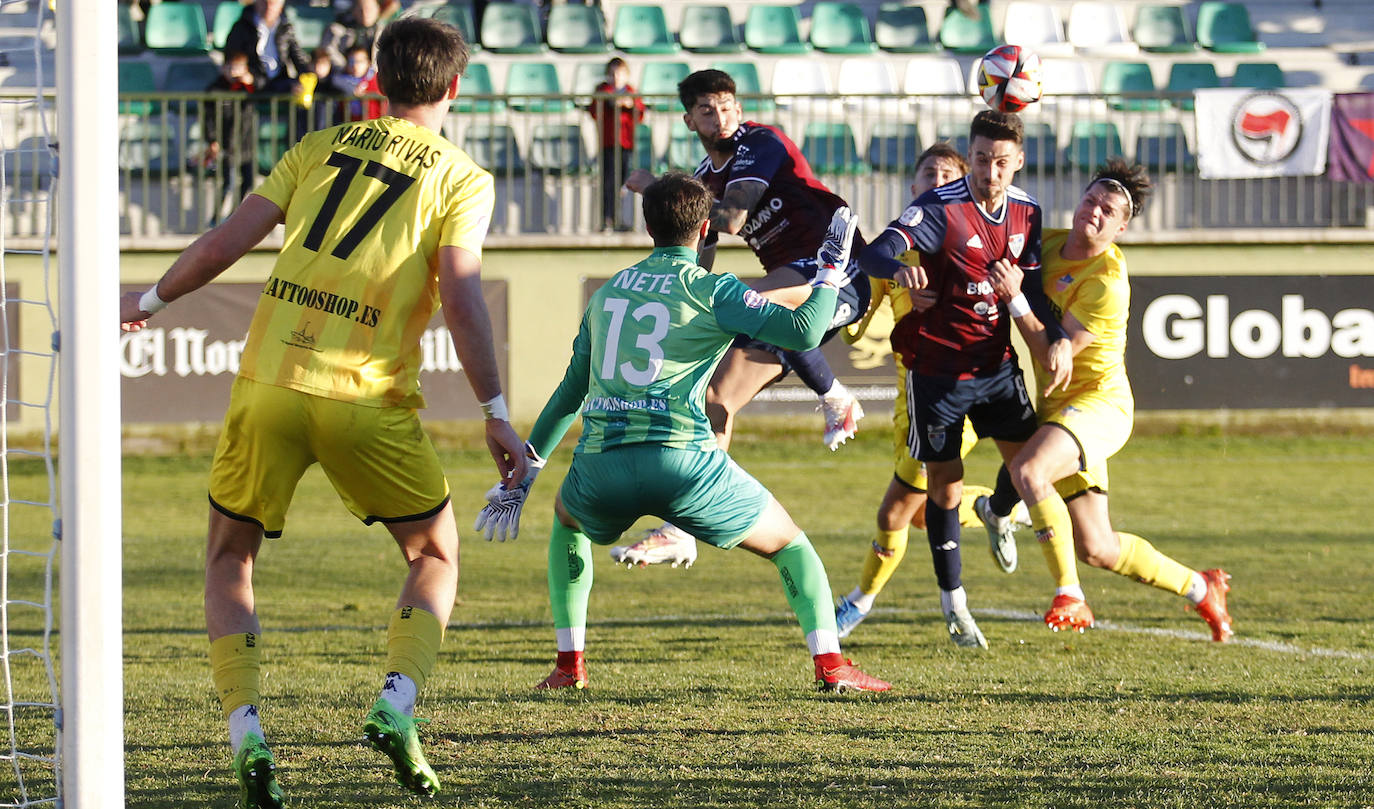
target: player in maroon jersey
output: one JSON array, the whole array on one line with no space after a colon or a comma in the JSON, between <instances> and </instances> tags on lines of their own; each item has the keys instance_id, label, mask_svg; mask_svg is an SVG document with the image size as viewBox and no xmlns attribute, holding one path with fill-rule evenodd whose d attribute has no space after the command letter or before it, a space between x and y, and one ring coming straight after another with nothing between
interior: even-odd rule
<instances>
[{"instance_id":1,"label":"player in maroon jersey","mask_svg":"<svg viewBox=\"0 0 1374 809\"><path fill-rule=\"evenodd\" d=\"M1024 162L1021 121L1015 114L984 110L975 117L970 128L969 175L924 193L909 205L859 257L864 272L932 293L936 302L921 318L905 319L892 334L893 348L906 359L909 418L908 448L912 456L926 464L929 480L926 522L947 628L961 645L987 647L969 611L961 580L959 507L964 467L959 452L965 415L981 437L993 437L1005 459L1011 459L1037 428L1035 416L1010 339L1010 318L1036 313L1043 324L1053 322L1040 280L1041 211L1035 200L1010 183ZM988 274L1000 258L1017 264L1024 274L1023 296L1007 304L1000 303ZM1049 334L1049 351L1035 358L1063 384L1072 362L1061 329ZM911 248L920 251L920 267L909 267L895 258Z\"/></svg>"}]
</instances>

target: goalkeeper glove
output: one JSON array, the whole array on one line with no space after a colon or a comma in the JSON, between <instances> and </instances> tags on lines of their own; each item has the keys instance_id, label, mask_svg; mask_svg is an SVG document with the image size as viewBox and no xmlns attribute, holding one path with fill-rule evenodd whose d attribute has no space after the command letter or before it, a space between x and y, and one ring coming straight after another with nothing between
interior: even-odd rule
<instances>
[{"instance_id":1,"label":"goalkeeper glove","mask_svg":"<svg viewBox=\"0 0 1374 809\"><path fill-rule=\"evenodd\" d=\"M486 493L487 504L479 513L474 524L474 530L483 532L488 541L495 539L500 541L513 540L518 537L521 512L529 491L539 472L545 464L545 460L539 456L530 443L526 441L525 450L529 470L525 478L516 486L507 489L499 482Z\"/></svg>"},{"instance_id":2,"label":"goalkeeper glove","mask_svg":"<svg viewBox=\"0 0 1374 809\"><path fill-rule=\"evenodd\" d=\"M813 286L828 284L837 288L850 282L846 269L849 263L852 244L857 224L857 218L850 208L842 206L835 210L824 240L819 249L816 257L818 272L813 282Z\"/></svg>"}]
</instances>

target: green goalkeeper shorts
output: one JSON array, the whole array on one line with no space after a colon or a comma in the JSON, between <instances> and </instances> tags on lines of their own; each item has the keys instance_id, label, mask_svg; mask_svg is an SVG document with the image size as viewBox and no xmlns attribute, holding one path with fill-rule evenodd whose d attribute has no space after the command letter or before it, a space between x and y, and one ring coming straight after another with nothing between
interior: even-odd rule
<instances>
[{"instance_id":1,"label":"green goalkeeper shorts","mask_svg":"<svg viewBox=\"0 0 1374 809\"><path fill-rule=\"evenodd\" d=\"M644 444L620 446L600 453L577 453L559 492L565 509L577 519L586 535L596 544L612 544L636 521L647 514L659 517L715 547L730 549L746 538L762 517L772 495L722 450L698 451Z\"/></svg>"}]
</instances>

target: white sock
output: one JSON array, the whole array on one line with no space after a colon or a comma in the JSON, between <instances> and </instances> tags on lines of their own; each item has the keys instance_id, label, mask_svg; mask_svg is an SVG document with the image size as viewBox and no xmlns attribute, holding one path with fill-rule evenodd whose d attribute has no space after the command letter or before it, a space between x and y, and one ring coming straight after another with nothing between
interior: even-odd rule
<instances>
[{"instance_id":1,"label":"white sock","mask_svg":"<svg viewBox=\"0 0 1374 809\"><path fill-rule=\"evenodd\" d=\"M940 593L941 607L943 613L948 613L954 611L967 611L967 597L964 588L961 586L954 590L948 591L942 589Z\"/></svg>"},{"instance_id":2,"label":"white sock","mask_svg":"<svg viewBox=\"0 0 1374 809\"><path fill-rule=\"evenodd\" d=\"M821 394L821 397L827 399L836 399L845 397L849 395L848 389L839 379L835 379L831 386L828 390Z\"/></svg>"},{"instance_id":3,"label":"white sock","mask_svg":"<svg viewBox=\"0 0 1374 809\"><path fill-rule=\"evenodd\" d=\"M584 651L585 647L585 626L580 627L556 628L557 649L559 652Z\"/></svg>"},{"instance_id":4,"label":"white sock","mask_svg":"<svg viewBox=\"0 0 1374 809\"><path fill-rule=\"evenodd\" d=\"M381 692L381 697L387 701L393 708L407 716L412 716L417 695L418 687L414 680L407 675L397 672L389 672Z\"/></svg>"},{"instance_id":5,"label":"white sock","mask_svg":"<svg viewBox=\"0 0 1374 809\"><path fill-rule=\"evenodd\" d=\"M877 594L872 594L864 593L860 588L856 587L846 598L849 602L857 608L861 613L866 614L871 610L876 600Z\"/></svg>"},{"instance_id":6,"label":"white sock","mask_svg":"<svg viewBox=\"0 0 1374 809\"><path fill-rule=\"evenodd\" d=\"M247 733L252 732L260 736L264 735L260 724L257 705L248 704L240 707L232 711L227 718L231 748L236 755L240 749Z\"/></svg>"},{"instance_id":7,"label":"white sock","mask_svg":"<svg viewBox=\"0 0 1374 809\"><path fill-rule=\"evenodd\" d=\"M1085 594L1080 585L1076 584L1063 587L1057 587L1055 592L1056 596L1061 595L1066 595L1079 600L1086 600Z\"/></svg>"},{"instance_id":8,"label":"white sock","mask_svg":"<svg viewBox=\"0 0 1374 809\"><path fill-rule=\"evenodd\" d=\"M830 653L840 653L840 647L837 633L833 631L816 630L806 634L806 641L811 655Z\"/></svg>"},{"instance_id":9,"label":"white sock","mask_svg":"<svg viewBox=\"0 0 1374 809\"><path fill-rule=\"evenodd\" d=\"M1188 600L1194 604L1199 604L1205 598L1207 591L1207 584L1205 579L1197 572L1193 572L1191 576L1191 581L1189 589L1184 595Z\"/></svg>"}]
</instances>

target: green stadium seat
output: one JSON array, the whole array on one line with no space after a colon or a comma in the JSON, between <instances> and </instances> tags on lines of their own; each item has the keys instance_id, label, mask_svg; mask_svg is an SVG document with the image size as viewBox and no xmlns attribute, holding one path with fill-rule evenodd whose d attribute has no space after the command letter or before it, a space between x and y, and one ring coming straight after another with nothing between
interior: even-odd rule
<instances>
[{"instance_id":1,"label":"green stadium seat","mask_svg":"<svg viewBox=\"0 0 1374 809\"><path fill-rule=\"evenodd\" d=\"M242 15L245 6L237 0L222 0L215 8L211 35L213 47L220 50L224 48L229 32Z\"/></svg>"},{"instance_id":2,"label":"green stadium seat","mask_svg":"<svg viewBox=\"0 0 1374 809\"><path fill-rule=\"evenodd\" d=\"M980 17L976 21L970 19L952 6L946 10L939 32L939 39L944 48L957 53L976 54L981 55L997 45L998 41L994 33L988 5L979 3L978 8Z\"/></svg>"},{"instance_id":3,"label":"green stadium seat","mask_svg":"<svg viewBox=\"0 0 1374 809\"><path fill-rule=\"evenodd\" d=\"M156 4L149 9L145 25L145 43L148 49L166 55L208 53L211 48L204 13L199 3L172 2Z\"/></svg>"},{"instance_id":4,"label":"green stadium seat","mask_svg":"<svg viewBox=\"0 0 1374 809\"><path fill-rule=\"evenodd\" d=\"M1250 20L1246 6L1242 3L1205 0L1197 9L1197 42L1206 49L1221 53L1257 53L1264 49L1264 44L1258 41Z\"/></svg>"},{"instance_id":5,"label":"green stadium seat","mask_svg":"<svg viewBox=\"0 0 1374 809\"><path fill-rule=\"evenodd\" d=\"M529 152L529 167L534 170L555 175L580 174L590 172L593 163L585 147L581 127L575 124L539 124L534 127Z\"/></svg>"},{"instance_id":6,"label":"green stadium seat","mask_svg":"<svg viewBox=\"0 0 1374 809\"><path fill-rule=\"evenodd\" d=\"M800 20L796 7L788 5L750 4L744 28L744 39L748 48L758 53L775 54L792 54L805 53L811 50L811 44L800 38Z\"/></svg>"},{"instance_id":7,"label":"green stadium seat","mask_svg":"<svg viewBox=\"0 0 1374 809\"><path fill-rule=\"evenodd\" d=\"M578 98L576 103L582 105L589 103L596 89L605 79L605 66L603 62L597 61L580 61L575 65L572 92Z\"/></svg>"},{"instance_id":8,"label":"green stadium seat","mask_svg":"<svg viewBox=\"0 0 1374 809\"><path fill-rule=\"evenodd\" d=\"M190 143L188 126L180 116L154 116L133 119L121 126L117 151L117 162L120 170L134 175L156 177L177 176L185 171L187 159L193 150Z\"/></svg>"},{"instance_id":9,"label":"green stadium seat","mask_svg":"<svg viewBox=\"0 0 1374 809\"><path fill-rule=\"evenodd\" d=\"M865 54L874 52L878 49L871 36L868 20L860 6L850 2L830 2L823 0L814 5L811 16L810 42L815 49L828 53L851 54Z\"/></svg>"},{"instance_id":10,"label":"green stadium seat","mask_svg":"<svg viewBox=\"0 0 1374 809\"><path fill-rule=\"evenodd\" d=\"M296 32L297 39L302 49L307 53L319 47L328 28L333 21L336 15L331 7L302 6L288 5L286 11Z\"/></svg>"},{"instance_id":11,"label":"green stadium seat","mask_svg":"<svg viewBox=\"0 0 1374 809\"><path fill-rule=\"evenodd\" d=\"M1136 162L1142 164L1152 175L1194 169L1195 159L1188 147L1184 128L1179 122L1148 120L1142 122L1137 133L1135 155Z\"/></svg>"},{"instance_id":12,"label":"green stadium seat","mask_svg":"<svg viewBox=\"0 0 1374 809\"><path fill-rule=\"evenodd\" d=\"M940 46L930 38L928 22L924 7L900 2L885 2L880 5L874 28L875 43L884 51L891 53L922 53L937 50Z\"/></svg>"},{"instance_id":13,"label":"green stadium seat","mask_svg":"<svg viewBox=\"0 0 1374 809\"><path fill-rule=\"evenodd\" d=\"M631 160L631 169L643 169L656 174L659 173L658 161L654 152L652 128L647 124L641 123L636 125L634 132L634 150Z\"/></svg>"},{"instance_id":14,"label":"green stadium seat","mask_svg":"<svg viewBox=\"0 0 1374 809\"><path fill-rule=\"evenodd\" d=\"M1159 53L1184 53L1194 51L1196 46L1190 31L1183 7L1176 5L1142 5L1138 10L1132 38L1142 50Z\"/></svg>"},{"instance_id":15,"label":"green stadium seat","mask_svg":"<svg viewBox=\"0 0 1374 809\"><path fill-rule=\"evenodd\" d=\"M681 49L668 26L666 16L660 5L620 5L616 12L612 39L616 48L629 54L676 54Z\"/></svg>"},{"instance_id":16,"label":"green stadium seat","mask_svg":"<svg viewBox=\"0 0 1374 809\"><path fill-rule=\"evenodd\" d=\"M477 164L497 177L523 176L526 169L513 128L509 125L477 123L468 125L464 131L461 143L463 149Z\"/></svg>"},{"instance_id":17,"label":"green stadium seat","mask_svg":"<svg viewBox=\"0 0 1374 809\"><path fill-rule=\"evenodd\" d=\"M1025 155L1025 170L1052 172L1058 165L1059 150L1056 135L1051 124L1044 122L1028 122L1024 124L1023 139L1023 151Z\"/></svg>"},{"instance_id":18,"label":"green stadium seat","mask_svg":"<svg viewBox=\"0 0 1374 809\"><path fill-rule=\"evenodd\" d=\"M646 62L644 66L639 90L649 108L658 111L668 111L679 105L677 86L692 70L686 62Z\"/></svg>"},{"instance_id":19,"label":"green stadium seat","mask_svg":"<svg viewBox=\"0 0 1374 809\"><path fill-rule=\"evenodd\" d=\"M474 98L481 96L493 96L497 93L487 63L469 62L461 82L458 97L451 105L452 110L465 113L486 113L499 112L505 110L505 102L499 99L487 98Z\"/></svg>"},{"instance_id":20,"label":"green stadium seat","mask_svg":"<svg viewBox=\"0 0 1374 809\"><path fill-rule=\"evenodd\" d=\"M1116 156L1125 156L1119 131L1115 123L1103 122L1076 121L1073 126L1070 142L1066 152L1066 158L1069 165L1082 172L1091 172L1109 157Z\"/></svg>"},{"instance_id":21,"label":"green stadium seat","mask_svg":"<svg viewBox=\"0 0 1374 809\"><path fill-rule=\"evenodd\" d=\"M922 151L922 145L916 123L887 121L875 124L871 129L866 153L866 160L873 169L878 172L906 176L914 173L914 166Z\"/></svg>"},{"instance_id":22,"label":"green stadium seat","mask_svg":"<svg viewBox=\"0 0 1374 809\"><path fill-rule=\"evenodd\" d=\"M257 155L257 167L260 174L267 176L293 143L288 120L283 117L269 116L260 121L258 132Z\"/></svg>"},{"instance_id":23,"label":"green stadium seat","mask_svg":"<svg viewBox=\"0 0 1374 809\"><path fill-rule=\"evenodd\" d=\"M938 141L948 142L960 155L968 155L970 139L968 133L969 127L968 123L956 120L946 120L939 123L936 134Z\"/></svg>"},{"instance_id":24,"label":"green stadium seat","mask_svg":"<svg viewBox=\"0 0 1374 809\"><path fill-rule=\"evenodd\" d=\"M534 5L515 2L489 2L486 7L481 22L480 38L482 47L495 53L529 54L545 52L546 48L540 30L540 25Z\"/></svg>"},{"instance_id":25,"label":"green stadium seat","mask_svg":"<svg viewBox=\"0 0 1374 809\"><path fill-rule=\"evenodd\" d=\"M1165 108L1165 103L1162 99L1139 97L1125 98L1120 93L1156 93L1157 91L1149 65L1144 62L1128 62L1112 61L1104 66L1101 84L1101 91L1108 99L1109 104L1113 109L1135 111L1158 110Z\"/></svg>"},{"instance_id":26,"label":"green stadium seat","mask_svg":"<svg viewBox=\"0 0 1374 809\"><path fill-rule=\"evenodd\" d=\"M680 119L673 121L668 148L664 160L668 168L685 171L694 171L700 163L706 156L706 152L697 135L686 128L685 124Z\"/></svg>"},{"instance_id":27,"label":"green stadium seat","mask_svg":"<svg viewBox=\"0 0 1374 809\"><path fill-rule=\"evenodd\" d=\"M132 19L131 6L121 3L117 7L118 53L123 54L132 54L141 52L144 48L142 39L137 22Z\"/></svg>"},{"instance_id":28,"label":"green stadium seat","mask_svg":"<svg viewBox=\"0 0 1374 809\"><path fill-rule=\"evenodd\" d=\"M741 96L754 96L741 98L741 105L745 112L773 111L776 105L763 86L756 64L752 62L718 61L711 64L711 68L723 71L729 74L735 82L737 94Z\"/></svg>"},{"instance_id":29,"label":"green stadium seat","mask_svg":"<svg viewBox=\"0 0 1374 809\"><path fill-rule=\"evenodd\" d=\"M568 4L553 5L549 12L547 28L547 43L553 50L564 53L590 54L607 52L610 48L605 31L605 22L600 8L596 6Z\"/></svg>"},{"instance_id":30,"label":"green stadium seat","mask_svg":"<svg viewBox=\"0 0 1374 809\"><path fill-rule=\"evenodd\" d=\"M532 98L527 96L562 96L562 90L555 65L547 62L512 62L508 68L506 91L511 108L519 111L545 113L566 111L573 106L567 98Z\"/></svg>"},{"instance_id":31,"label":"green stadium seat","mask_svg":"<svg viewBox=\"0 0 1374 809\"><path fill-rule=\"evenodd\" d=\"M805 126L801 151L816 174L839 174L856 175L869 173L870 167L858 154L854 132L848 123L812 122Z\"/></svg>"},{"instance_id":32,"label":"green stadium seat","mask_svg":"<svg viewBox=\"0 0 1374 809\"><path fill-rule=\"evenodd\" d=\"M690 4L685 7L679 32L679 42L684 49L698 53L734 53L744 49L744 44L736 34L736 29L728 7L719 5L704 5Z\"/></svg>"},{"instance_id":33,"label":"green stadium seat","mask_svg":"<svg viewBox=\"0 0 1374 809\"><path fill-rule=\"evenodd\" d=\"M1218 77L1214 64L1210 62L1176 62L1171 65L1167 87L1169 94L1188 94L1183 97L1171 97L1170 103L1180 110L1194 110L1194 102L1192 91L1198 89L1220 87L1221 83Z\"/></svg>"},{"instance_id":34,"label":"green stadium seat","mask_svg":"<svg viewBox=\"0 0 1374 809\"><path fill-rule=\"evenodd\" d=\"M154 93L158 91L151 65L144 61L123 59L118 62L117 85L120 93ZM149 116L158 110L156 101L146 100L120 102L119 113L142 116Z\"/></svg>"},{"instance_id":35,"label":"green stadium seat","mask_svg":"<svg viewBox=\"0 0 1374 809\"><path fill-rule=\"evenodd\" d=\"M207 59L193 61L183 60L169 63L161 90L169 92L192 93L202 93L219 75L219 67L213 62Z\"/></svg>"},{"instance_id":36,"label":"green stadium seat","mask_svg":"<svg viewBox=\"0 0 1374 809\"><path fill-rule=\"evenodd\" d=\"M469 4L465 2L457 2L431 7L427 16L453 26L459 30L464 40L468 44L470 52L477 52L481 50L480 40L477 34L472 10Z\"/></svg>"},{"instance_id":37,"label":"green stadium seat","mask_svg":"<svg viewBox=\"0 0 1374 809\"><path fill-rule=\"evenodd\" d=\"M1281 89L1287 86L1284 71L1276 63L1268 62L1237 63L1230 83L1232 87L1260 89Z\"/></svg>"}]
</instances>

